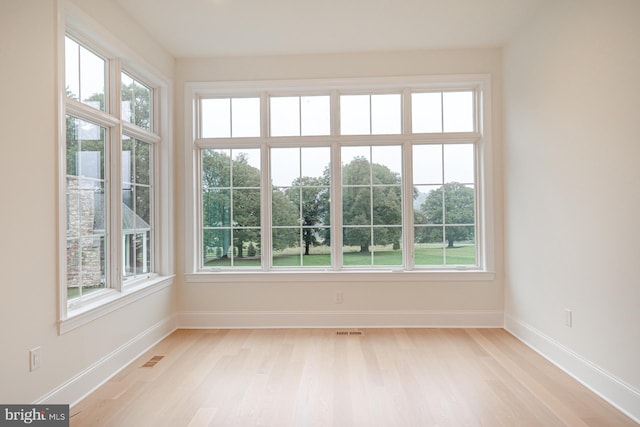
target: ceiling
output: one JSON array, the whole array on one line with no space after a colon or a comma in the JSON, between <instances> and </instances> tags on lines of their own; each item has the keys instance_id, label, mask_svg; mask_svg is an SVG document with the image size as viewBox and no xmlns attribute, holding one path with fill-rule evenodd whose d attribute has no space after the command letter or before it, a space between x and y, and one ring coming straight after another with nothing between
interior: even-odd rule
<instances>
[{"instance_id":1,"label":"ceiling","mask_svg":"<svg viewBox=\"0 0 640 427\"><path fill-rule=\"evenodd\" d=\"M113 0L120 4L149 33L175 57L204 57L326 53L474 47L496 47L504 45L519 27L529 19L542 4L551 0L273 0Z\"/></svg>"}]
</instances>

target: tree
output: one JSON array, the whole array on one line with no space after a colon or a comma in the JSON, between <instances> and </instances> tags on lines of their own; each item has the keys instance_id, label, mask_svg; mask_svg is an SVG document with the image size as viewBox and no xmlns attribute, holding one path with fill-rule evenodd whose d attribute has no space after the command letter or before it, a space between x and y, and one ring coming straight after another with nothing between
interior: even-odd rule
<instances>
[{"instance_id":1,"label":"tree","mask_svg":"<svg viewBox=\"0 0 640 427\"><path fill-rule=\"evenodd\" d=\"M416 214L416 218L421 218L420 223L433 224L450 224L471 225L475 224L474 203L475 195L473 189L456 182L450 182L429 193ZM474 227L470 226L446 227L446 238L449 248L453 248L455 241L474 239ZM424 242L433 241L432 236L434 232L441 234L441 229L436 230L425 226L416 237L416 241ZM444 205L444 219L443 216L443 203Z\"/></svg>"},{"instance_id":2,"label":"tree","mask_svg":"<svg viewBox=\"0 0 640 427\"><path fill-rule=\"evenodd\" d=\"M329 215L329 179L328 173L321 177L305 177L297 178L293 181L292 186L285 191L286 198L296 207L301 210L299 221L303 227L302 232L302 237L305 247L304 255L310 255L310 246L317 246L321 244L317 237L323 230L322 226Z\"/></svg>"},{"instance_id":3,"label":"tree","mask_svg":"<svg viewBox=\"0 0 640 427\"><path fill-rule=\"evenodd\" d=\"M360 252L368 252L371 244L371 229L367 227L347 227L351 225L402 225L401 178L399 174L390 170L387 166L375 163L371 164L365 157L355 157L351 162L343 167L342 176L344 185L342 198L343 208L343 221L345 228L343 239L344 244L349 245L360 246ZM395 248L399 246L401 235L401 227L383 227L374 229L374 244L379 245L393 244Z\"/></svg>"}]
</instances>

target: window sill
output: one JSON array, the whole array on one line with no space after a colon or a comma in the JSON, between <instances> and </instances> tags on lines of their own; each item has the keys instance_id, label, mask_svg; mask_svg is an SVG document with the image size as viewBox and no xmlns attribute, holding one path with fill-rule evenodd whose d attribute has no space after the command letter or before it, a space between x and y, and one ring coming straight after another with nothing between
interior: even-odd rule
<instances>
[{"instance_id":1,"label":"window sill","mask_svg":"<svg viewBox=\"0 0 640 427\"><path fill-rule=\"evenodd\" d=\"M257 281L267 283L302 282L330 282L343 280L353 282L457 282L480 281L491 281L495 279L495 273L491 272L475 270L471 271L427 271L423 270L415 271L394 271L390 270L368 271L317 271L266 272L261 271L249 272L231 272L227 271L191 273L185 275L186 283L232 283Z\"/></svg>"},{"instance_id":2,"label":"window sill","mask_svg":"<svg viewBox=\"0 0 640 427\"><path fill-rule=\"evenodd\" d=\"M97 298L79 306L68 310L67 318L59 321L59 335L62 335L110 313L136 301L172 285L174 276L160 276L137 284L133 284L128 286L121 292L114 290L107 291Z\"/></svg>"}]
</instances>

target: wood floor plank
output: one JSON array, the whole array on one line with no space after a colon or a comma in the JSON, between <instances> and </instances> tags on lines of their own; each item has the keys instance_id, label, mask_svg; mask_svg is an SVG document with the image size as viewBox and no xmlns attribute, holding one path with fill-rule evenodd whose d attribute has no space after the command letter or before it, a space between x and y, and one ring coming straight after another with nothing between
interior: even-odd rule
<instances>
[{"instance_id":1,"label":"wood floor plank","mask_svg":"<svg viewBox=\"0 0 640 427\"><path fill-rule=\"evenodd\" d=\"M341 336L333 329L179 330L155 346L101 387L71 409L71 426L144 427L148 426L187 427L208 426L337 426L403 426L631 426L635 423L502 329L398 329L351 330ZM155 363L142 367L156 355Z\"/></svg>"}]
</instances>

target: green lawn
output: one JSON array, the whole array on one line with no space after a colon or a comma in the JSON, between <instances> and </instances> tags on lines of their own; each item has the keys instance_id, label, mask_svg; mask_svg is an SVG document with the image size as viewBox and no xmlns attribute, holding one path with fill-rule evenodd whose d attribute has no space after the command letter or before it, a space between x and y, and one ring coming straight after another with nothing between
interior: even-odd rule
<instances>
[{"instance_id":1,"label":"green lawn","mask_svg":"<svg viewBox=\"0 0 640 427\"><path fill-rule=\"evenodd\" d=\"M470 244L460 244L452 248L446 248L444 252L442 246L420 244L415 247L415 265L444 265L444 255L446 251L446 265L475 265L475 246ZM383 248L374 248L373 255L373 266L402 266L402 250L393 250L388 247ZM356 248L345 248L343 255L343 262L345 266L367 266L372 265L372 253L360 253ZM315 248L319 253L303 256L303 265L314 267L331 267L331 261L327 246L322 250ZM300 255L283 252L275 255L273 261L275 267L296 267L301 265ZM234 265L241 267L260 267L260 257L246 257L234 259ZM215 259L207 261L204 266L217 267L227 267L231 265L230 259Z\"/></svg>"}]
</instances>

